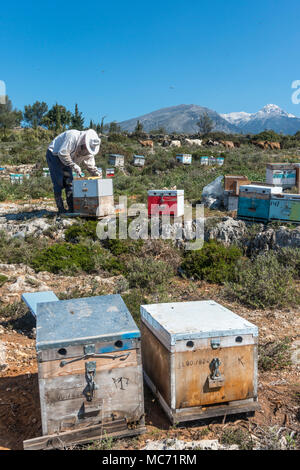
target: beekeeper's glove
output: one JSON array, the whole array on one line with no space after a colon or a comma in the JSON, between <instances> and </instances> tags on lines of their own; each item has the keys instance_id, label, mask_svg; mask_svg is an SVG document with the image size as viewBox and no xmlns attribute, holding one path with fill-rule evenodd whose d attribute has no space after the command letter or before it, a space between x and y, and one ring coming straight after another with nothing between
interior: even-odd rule
<instances>
[{"instance_id":1,"label":"beekeeper's glove","mask_svg":"<svg viewBox=\"0 0 300 470\"><path fill-rule=\"evenodd\" d=\"M79 177L81 177L82 171L80 167L76 164L74 164L73 168L76 173Z\"/></svg>"}]
</instances>

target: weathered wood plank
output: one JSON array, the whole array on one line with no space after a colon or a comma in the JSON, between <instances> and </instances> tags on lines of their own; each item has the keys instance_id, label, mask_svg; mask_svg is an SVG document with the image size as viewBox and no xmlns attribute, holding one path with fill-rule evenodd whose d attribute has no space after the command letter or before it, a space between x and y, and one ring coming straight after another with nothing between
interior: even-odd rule
<instances>
[{"instance_id":1,"label":"weathered wood plank","mask_svg":"<svg viewBox=\"0 0 300 470\"><path fill-rule=\"evenodd\" d=\"M49 435L39 437L24 441L23 444L24 450L58 449L61 449L75 445L84 444L88 443L92 441L99 440L109 437L127 437L141 434L147 431L143 425L138 426L134 429L128 429L125 420L119 420L121 421L112 422L108 424L104 425L101 424L84 429L70 431Z\"/></svg>"},{"instance_id":2,"label":"weathered wood plank","mask_svg":"<svg viewBox=\"0 0 300 470\"><path fill-rule=\"evenodd\" d=\"M241 413L245 413L255 411L259 409L259 405L257 401L251 400L247 401L241 400L241 402L237 401L228 404L216 405L205 408L206 407L195 407L191 410L184 409L176 410L171 411L173 423L180 422L185 422L194 420L198 420L207 419L217 416L222 416Z\"/></svg>"},{"instance_id":3,"label":"weathered wood plank","mask_svg":"<svg viewBox=\"0 0 300 470\"><path fill-rule=\"evenodd\" d=\"M38 354L38 361L43 362L57 360L65 360L71 358L80 357L84 355L84 344L80 344L76 345L70 345L64 348L51 348L39 351ZM107 353L120 351L120 349L115 345L116 341L99 341L95 342L95 352L98 354L103 354ZM140 348L140 338L130 338L122 340L122 351L132 350Z\"/></svg>"},{"instance_id":4,"label":"weathered wood plank","mask_svg":"<svg viewBox=\"0 0 300 470\"><path fill-rule=\"evenodd\" d=\"M85 363L92 360L96 362L97 371L104 370L108 370L125 368L136 364L137 360L136 355L136 350L131 350L127 351L121 351L108 353L106 358L92 358L84 360L84 359L69 363L62 367L61 363L64 359L40 363L39 372L39 377L42 379L54 377L64 376L78 374L85 374ZM116 357L120 355L124 356L120 358L112 359L109 357Z\"/></svg>"},{"instance_id":5,"label":"weathered wood plank","mask_svg":"<svg viewBox=\"0 0 300 470\"><path fill-rule=\"evenodd\" d=\"M146 373L159 390L161 394L169 405L171 404L171 386L170 375L171 371L170 362L170 353L158 340L142 321L141 323L142 347L142 356L143 366Z\"/></svg>"},{"instance_id":6,"label":"weathered wood plank","mask_svg":"<svg viewBox=\"0 0 300 470\"><path fill-rule=\"evenodd\" d=\"M143 402L142 375L142 367L135 365L124 368L107 370L96 370L95 382L97 386L92 401L88 402L86 398L85 392L87 385L85 375L79 374L60 377L55 377L47 379L40 379L41 401L44 412L42 416L45 423L43 426L43 432L47 434L60 431L69 427L70 429L79 425L83 422L87 422L91 424L96 424L106 419L125 417L130 421L138 421L144 413Z\"/></svg>"},{"instance_id":7,"label":"weathered wood plank","mask_svg":"<svg viewBox=\"0 0 300 470\"><path fill-rule=\"evenodd\" d=\"M175 353L175 370L172 372L176 374L176 408L183 408L206 405L245 399L254 397L254 358L253 345L222 348L216 350L211 349L187 351L179 353ZM211 374L210 366L215 356L221 360L220 373L225 378L219 388L210 388L209 383L209 378Z\"/></svg>"}]
</instances>

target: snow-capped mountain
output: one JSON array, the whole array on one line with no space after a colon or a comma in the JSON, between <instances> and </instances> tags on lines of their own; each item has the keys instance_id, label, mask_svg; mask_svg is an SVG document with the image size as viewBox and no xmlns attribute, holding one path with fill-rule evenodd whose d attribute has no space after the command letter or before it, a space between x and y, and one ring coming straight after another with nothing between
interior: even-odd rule
<instances>
[{"instance_id":1,"label":"snow-capped mountain","mask_svg":"<svg viewBox=\"0 0 300 470\"><path fill-rule=\"evenodd\" d=\"M232 124L239 126L240 124L244 124L246 122L251 118L252 114L250 113L245 112L241 111L243 112L234 112L226 114L221 114L219 115Z\"/></svg>"},{"instance_id":2,"label":"snow-capped mountain","mask_svg":"<svg viewBox=\"0 0 300 470\"><path fill-rule=\"evenodd\" d=\"M295 116L294 115L283 110L278 106L274 104L268 104L256 113L236 112L220 115L230 123L239 127L242 133L258 133L266 130L272 130L278 133L289 134L294 134L300 130L300 119Z\"/></svg>"},{"instance_id":3,"label":"snow-capped mountain","mask_svg":"<svg viewBox=\"0 0 300 470\"><path fill-rule=\"evenodd\" d=\"M122 129L128 131L132 132L135 128L138 120L142 123L144 131L148 132L154 129L164 128L168 132L176 132L193 134L199 131L197 124L201 115L202 115L206 112L213 122L214 127L214 131L222 131L226 133L238 133L240 129L223 118L216 112L207 108L192 104L190 105L183 104L157 110L147 114L131 119L119 123Z\"/></svg>"},{"instance_id":4,"label":"snow-capped mountain","mask_svg":"<svg viewBox=\"0 0 300 470\"><path fill-rule=\"evenodd\" d=\"M136 128L137 120L141 122L145 131L148 132L155 129L163 128L168 132L190 133L191 134L199 132L197 124L200 116L207 113L213 122L214 127L213 131L221 131L226 133L239 134L256 134L266 130L272 130L278 133L294 135L300 128L300 118L283 110L276 105L272 104L268 104L256 113L239 112L235 112L224 114L220 114L208 108L193 104L189 105L184 104L156 110L144 115L121 122L119 124L123 130L132 132Z\"/></svg>"}]
</instances>

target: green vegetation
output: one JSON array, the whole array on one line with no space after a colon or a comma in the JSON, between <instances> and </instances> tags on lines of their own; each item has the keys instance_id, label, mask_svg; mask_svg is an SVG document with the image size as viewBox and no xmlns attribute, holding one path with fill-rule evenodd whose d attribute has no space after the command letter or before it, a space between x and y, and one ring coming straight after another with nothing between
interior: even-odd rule
<instances>
[{"instance_id":1,"label":"green vegetation","mask_svg":"<svg viewBox=\"0 0 300 470\"><path fill-rule=\"evenodd\" d=\"M55 243L35 254L31 259L30 265L37 271L48 271L56 274L61 273L68 275L74 275L79 272L84 272L88 273L106 271L113 275L122 273L125 269L124 264L115 257L111 256L108 252L104 251L99 244L87 244L79 243L75 244L69 243Z\"/></svg>"},{"instance_id":2,"label":"green vegetation","mask_svg":"<svg viewBox=\"0 0 300 470\"><path fill-rule=\"evenodd\" d=\"M89 239L93 240L97 240L96 228L98 222L95 220L91 220L85 221L79 220L78 223L72 225L65 230L65 240L68 242L78 243L80 240Z\"/></svg>"},{"instance_id":3,"label":"green vegetation","mask_svg":"<svg viewBox=\"0 0 300 470\"><path fill-rule=\"evenodd\" d=\"M61 243L63 244L54 244L47 248L36 254L31 261L31 266L37 271L48 271L56 274L61 273L70 274L74 274L80 271L84 271L88 273L95 271L95 263L94 256L98 253L90 248L90 247L79 244Z\"/></svg>"},{"instance_id":4,"label":"green vegetation","mask_svg":"<svg viewBox=\"0 0 300 470\"><path fill-rule=\"evenodd\" d=\"M148 292L157 291L161 289L165 289L174 273L171 267L163 261L156 261L150 258L141 259L139 258L134 258L126 263L127 273L127 278L129 282L129 286L132 288L139 288Z\"/></svg>"},{"instance_id":5,"label":"green vegetation","mask_svg":"<svg viewBox=\"0 0 300 470\"><path fill-rule=\"evenodd\" d=\"M270 342L266 344L259 345L258 352L258 365L259 369L263 371L274 370L279 370L284 368L291 364L291 339L287 337L283 338L285 339Z\"/></svg>"},{"instance_id":6,"label":"green vegetation","mask_svg":"<svg viewBox=\"0 0 300 470\"><path fill-rule=\"evenodd\" d=\"M0 274L0 287L1 287L8 281L8 277L4 275Z\"/></svg>"},{"instance_id":7,"label":"green vegetation","mask_svg":"<svg viewBox=\"0 0 300 470\"><path fill-rule=\"evenodd\" d=\"M33 255L47 246L47 239L34 239L31 237L27 237L26 239L20 238L12 238L8 236L4 231L0 232L0 260L2 263L13 264L23 264L30 265Z\"/></svg>"},{"instance_id":8,"label":"green vegetation","mask_svg":"<svg viewBox=\"0 0 300 470\"><path fill-rule=\"evenodd\" d=\"M223 245L214 241L205 242L202 249L188 252L187 253L181 266L186 276L198 280L204 280L213 283L221 284L225 282L234 280L236 276L236 271L235 269L237 261L241 258L242 254L241 250L235 246L226 247Z\"/></svg>"},{"instance_id":9,"label":"green vegetation","mask_svg":"<svg viewBox=\"0 0 300 470\"><path fill-rule=\"evenodd\" d=\"M253 308L280 307L298 302L299 300L299 295L296 291L294 282L295 274L295 270L290 266L282 262L284 259L281 254L274 252L258 255L253 260L246 259L237 264L235 280L227 284L226 291L230 298L234 298L247 305Z\"/></svg>"},{"instance_id":10,"label":"green vegetation","mask_svg":"<svg viewBox=\"0 0 300 470\"><path fill-rule=\"evenodd\" d=\"M230 429L225 429L222 433L221 439L221 443L224 445L237 445L239 448L239 450L252 450L254 446L254 443L251 436L249 432L243 429L239 428L232 429L228 428Z\"/></svg>"},{"instance_id":11,"label":"green vegetation","mask_svg":"<svg viewBox=\"0 0 300 470\"><path fill-rule=\"evenodd\" d=\"M27 335L32 336L32 329L36 327L36 322L32 314L28 310L27 306L22 302L19 302L1 306L3 305L0 304L0 319L1 317L0 325L8 329L13 329L17 331L21 331Z\"/></svg>"}]
</instances>

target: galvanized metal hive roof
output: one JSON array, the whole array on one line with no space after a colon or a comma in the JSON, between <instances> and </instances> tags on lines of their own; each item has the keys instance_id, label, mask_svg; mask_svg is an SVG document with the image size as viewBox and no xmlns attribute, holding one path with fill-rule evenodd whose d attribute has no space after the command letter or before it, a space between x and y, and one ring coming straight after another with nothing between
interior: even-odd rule
<instances>
[{"instance_id":1,"label":"galvanized metal hive roof","mask_svg":"<svg viewBox=\"0 0 300 470\"><path fill-rule=\"evenodd\" d=\"M179 340L224 336L243 334L249 334L258 335L258 327L219 304L213 301L193 301L191 302L185 302L154 304L141 306L141 315L154 329L161 333L164 337L168 338L169 344L173 345Z\"/></svg>"},{"instance_id":2,"label":"galvanized metal hive roof","mask_svg":"<svg viewBox=\"0 0 300 470\"><path fill-rule=\"evenodd\" d=\"M36 346L38 350L71 345L92 343L96 340L113 340L137 337L140 337L140 333L132 317L120 295L109 295L105 296L99 296L38 304L37 309L37 329Z\"/></svg>"}]
</instances>

